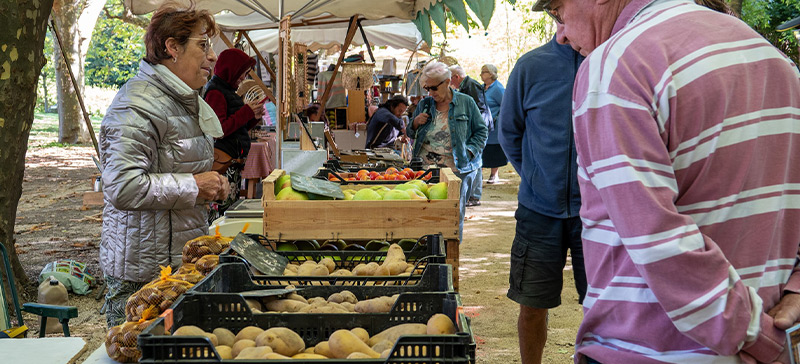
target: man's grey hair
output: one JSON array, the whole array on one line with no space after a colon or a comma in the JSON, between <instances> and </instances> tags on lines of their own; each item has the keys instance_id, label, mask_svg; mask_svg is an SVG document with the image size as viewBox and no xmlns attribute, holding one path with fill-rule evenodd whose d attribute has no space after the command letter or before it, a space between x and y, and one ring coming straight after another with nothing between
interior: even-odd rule
<instances>
[{"instance_id":1,"label":"man's grey hair","mask_svg":"<svg viewBox=\"0 0 800 364\"><path fill-rule=\"evenodd\" d=\"M461 66L457 65L452 65L454 66L450 66L450 69L451 73L456 75L462 78L466 76L466 72L465 71Z\"/></svg>"},{"instance_id":2,"label":"man's grey hair","mask_svg":"<svg viewBox=\"0 0 800 364\"><path fill-rule=\"evenodd\" d=\"M484 71L488 72L491 76L492 80L497 80L498 76L498 70L496 66L492 64L484 64L482 67L482 72Z\"/></svg>"},{"instance_id":3,"label":"man's grey hair","mask_svg":"<svg viewBox=\"0 0 800 364\"><path fill-rule=\"evenodd\" d=\"M451 78L451 72L447 65L441 62L435 61L437 62L432 62L425 66L422 72L423 80L429 79L433 82L441 82L447 79Z\"/></svg>"}]
</instances>

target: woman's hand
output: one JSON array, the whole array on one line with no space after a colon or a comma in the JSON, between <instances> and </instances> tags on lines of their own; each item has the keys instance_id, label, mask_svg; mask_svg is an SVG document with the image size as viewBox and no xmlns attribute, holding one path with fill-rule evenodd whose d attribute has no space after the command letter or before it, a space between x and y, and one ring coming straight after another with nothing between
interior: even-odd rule
<instances>
[{"instance_id":1,"label":"woman's hand","mask_svg":"<svg viewBox=\"0 0 800 364\"><path fill-rule=\"evenodd\" d=\"M260 119L263 118L264 114L264 101L266 100L256 101L255 100L246 104L247 106L251 108L253 112L256 119Z\"/></svg>"},{"instance_id":2,"label":"woman's hand","mask_svg":"<svg viewBox=\"0 0 800 364\"><path fill-rule=\"evenodd\" d=\"M198 193L198 197L206 200L224 200L230 192L230 186L227 180L217 172L213 171L201 173L193 176L197 184L199 192Z\"/></svg>"},{"instance_id":3,"label":"woman's hand","mask_svg":"<svg viewBox=\"0 0 800 364\"><path fill-rule=\"evenodd\" d=\"M423 125L427 123L430 117L430 115L426 113L421 113L415 117L412 124L412 128L415 130L419 128L419 126Z\"/></svg>"}]
</instances>

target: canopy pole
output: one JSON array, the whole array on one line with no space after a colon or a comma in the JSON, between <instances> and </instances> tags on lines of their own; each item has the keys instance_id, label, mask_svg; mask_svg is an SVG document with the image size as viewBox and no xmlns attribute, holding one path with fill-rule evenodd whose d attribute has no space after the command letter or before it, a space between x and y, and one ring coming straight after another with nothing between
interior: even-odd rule
<instances>
[{"instance_id":1,"label":"canopy pole","mask_svg":"<svg viewBox=\"0 0 800 364\"><path fill-rule=\"evenodd\" d=\"M277 103L273 94L269 89L263 82L256 72L254 70L250 69L248 73L251 77L256 83L265 93L268 99L274 103ZM220 37L228 48L234 48L234 45L227 37L223 32L219 32Z\"/></svg>"},{"instance_id":2,"label":"canopy pole","mask_svg":"<svg viewBox=\"0 0 800 364\"><path fill-rule=\"evenodd\" d=\"M376 63L375 58L372 51L371 46L368 40L364 30L361 24L361 20L359 18L358 23L358 27L362 36L365 45L372 61L372 63Z\"/></svg>"},{"instance_id":3,"label":"canopy pole","mask_svg":"<svg viewBox=\"0 0 800 364\"><path fill-rule=\"evenodd\" d=\"M346 52L349 47L357 29L358 15L357 14L350 18L350 21L347 34L346 35L345 40L342 46L340 54L332 74L331 78L328 82L325 92L320 100L321 108L324 110L327 101L330 95L332 87L338 73L339 68L343 62Z\"/></svg>"},{"instance_id":4,"label":"canopy pole","mask_svg":"<svg viewBox=\"0 0 800 364\"><path fill-rule=\"evenodd\" d=\"M246 31L240 31L240 32L248 42L256 54L262 64L263 63L265 67L270 75L272 82L274 83L276 79L276 75L269 65L269 63L265 60L263 56L258 50Z\"/></svg>"},{"instance_id":5,"label":"canopy pole","mask_svg":"<svg viewBox=\"0 0 800 364\"><path fill-rule=\"evenodd\" d=\"M288 66L288 52L290 51L288 45L290 37L291 16L283 16L284 12L284 0L280 0L279 9L281 20L279 24L279 38L278 61L278 76L275 84L280 99L277 105L279 114L276 126L276 167L283 169L282 158L283 130L283 125L288 123L289 108L288 101L288 94L287 90L288 84L286 75Z\"/></svg>"},{"instance_id":6,"label":"canopy pole","mask_svg":"<svg viewBox=\"0 0 800 364\"><path fill-rule=\"evenodd\" d=\"M67 70L74 88L89 133L98 158L100 158L98 143L91 122L90 118L86 110L85 104L75 77L71 67L67 62L67 55L62 43L60 35L56 28L54 19L51 16L50 21L51 30L55 36L59 46L62 56L62 60Z\"/></svg>"}]
</instances>

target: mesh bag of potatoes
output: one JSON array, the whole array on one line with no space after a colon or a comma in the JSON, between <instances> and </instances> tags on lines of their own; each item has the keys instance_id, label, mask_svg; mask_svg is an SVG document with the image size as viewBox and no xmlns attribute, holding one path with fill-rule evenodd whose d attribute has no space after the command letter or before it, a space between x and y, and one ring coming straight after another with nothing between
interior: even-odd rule
<instances>
[{"instance_id":1,"label":"mesh bag of potatoes","mask_svg":"<svg viewBox=\"0 0 800 364\"><path fill-rule=\"evenodd\" d=\"M198 270L195 264L189 263L184 263L172 276L172 278L189 282L190 283L195 284L202 280L205 276L205 274Z\"/></svg>"},{"instance_id":2,"label":"mesh bag of potatoes","mask_svg":"<svg viewBox=\"0 0 800 364\"><path fill-rule=\"evenodd\" d=\"M211 255L206 255L197 260L195 264L197 270L204 276L209 274L219 263L219 255L209 254Z\"/></svg>"},{"instance_id":3,"label":"mesh bag of potatoes","mask_svg":"<svg viewBox=\"0 0 800 364\"><path fill-rule=\"evenodd\" d=\"M113 327L108 331L105 342L106 351L110 358L121 363L134 363L139 361L141 353L137 345L137 338L140 333L151 324L158 315L156 309L152 308L147 310L143 313L142 318L137 321L129 322Z\"/></svg>"},{"instance_id":4,"label":"mesh bag of potatoes","mask_svg":"<svg viewBox=\"0 0 800 364\"><path fill-rule=\"evenodd\" d=\"M228 248L233 238L221 236L217 227L215 235L207 235L196 238L187 242L184 246L182 254L182 259L183 263L191 263L196 264L197 261L204 256L209 255L219 255Z\"/></svg>"},{"instance_id":5,"label":"mesh bag of potatoes","mask_svg":"<svg viewBox=\"0 0 800 364\"><path fill-rule=\"evenodd\" d=\"M144 313L150 309L154 309L156 316L167 310L179 296L186 292L193 284L184 280L177 279L171 275L171 267L162 267L160 277L146 285L128 298L125 309L127 321L137 321L141 319Z\"/></svg>"}]
</instances>

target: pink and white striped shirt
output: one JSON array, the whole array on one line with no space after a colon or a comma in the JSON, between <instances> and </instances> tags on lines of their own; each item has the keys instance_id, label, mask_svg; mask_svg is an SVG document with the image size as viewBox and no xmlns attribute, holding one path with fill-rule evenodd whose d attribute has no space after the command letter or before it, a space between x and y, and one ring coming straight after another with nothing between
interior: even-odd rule
<instances>
[{"instance_id":1,"label":"pink and white striped shirt","mask_svg":"<svg viewBox=\"0 0 800 364\"><path fill-rule=\"evenodd\" d=\"M604 363L753 363L775 359L782 349L786 338L766 312L778 302L783 290L800 291L800 274L796 274L800 232L800 74L791 61L740 20L682 0L633 0L617 20L611 38L592 52L579 69L574 94L573 109L582 202L584 256L589 286L584 304L585 316L578 333L576 363L585 355Z\"/></svg>"}]
</instances>

